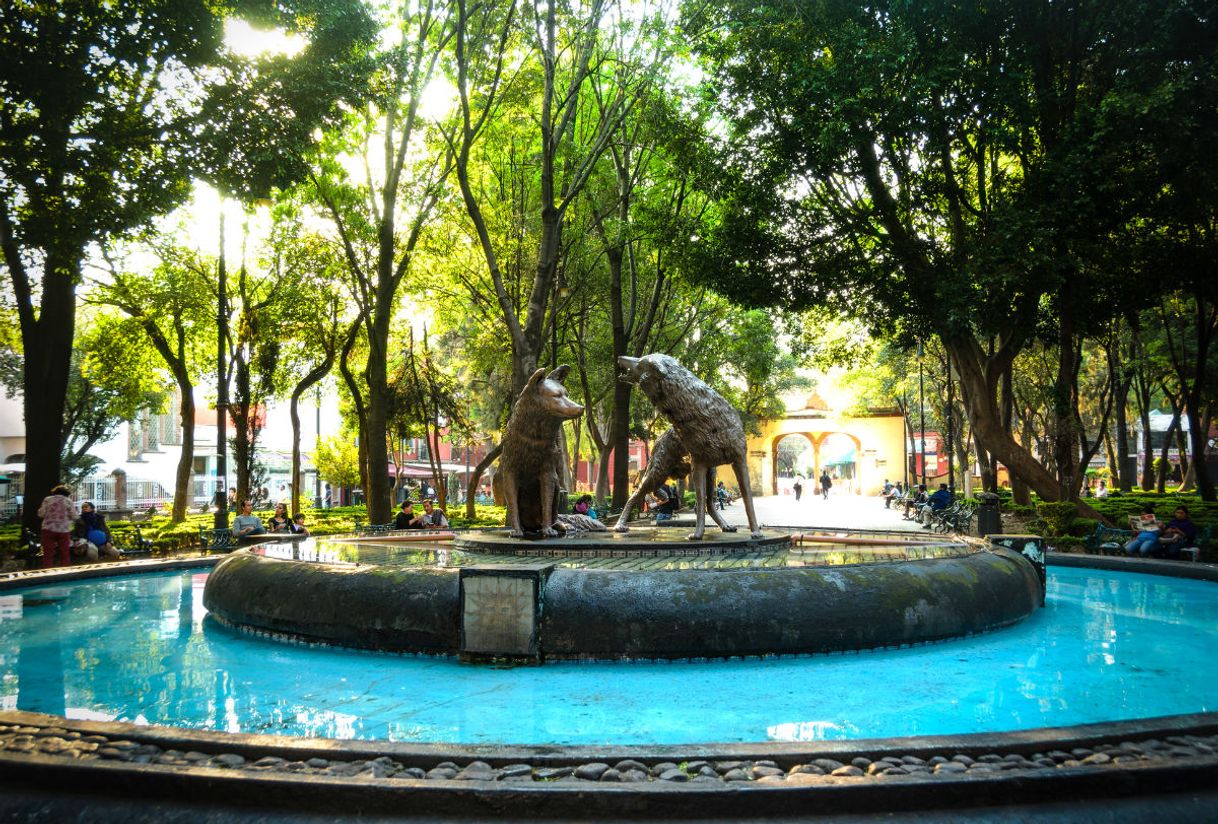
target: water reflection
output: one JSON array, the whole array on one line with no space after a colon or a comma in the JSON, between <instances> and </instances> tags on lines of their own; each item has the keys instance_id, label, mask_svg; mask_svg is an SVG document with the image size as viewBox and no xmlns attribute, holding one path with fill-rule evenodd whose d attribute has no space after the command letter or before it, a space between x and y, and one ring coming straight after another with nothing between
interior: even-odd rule
<instances>
[{"instance_id":1,"label":"water reflection","mask_svg":"<svg viewBox=\"0 0 1218 824\"><path fill-rule=\"evenodd\" d=\"M195 572L117 578L88 584L32 589L0 596L0 707L233 731L421 741L595 744L827 739L1000 730L1206 710L1218 705L1218 585L1055 569L1046 609L1010 630L925 647L809 658L670 664L563 664L505 669L468 666L444 659L377 654L289 644L232 632L206 619L200 596L207 574Z\"/></svg>"}]
</instances>

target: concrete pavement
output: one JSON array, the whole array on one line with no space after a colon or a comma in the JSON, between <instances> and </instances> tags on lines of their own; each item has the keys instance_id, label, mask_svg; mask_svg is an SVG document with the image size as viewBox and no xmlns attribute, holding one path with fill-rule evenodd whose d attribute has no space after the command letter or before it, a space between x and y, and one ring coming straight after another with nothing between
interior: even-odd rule
<instances>
[{"instance_id":1,"label":"concrete pavement","mask_svg":"<svg viewBox=\"0 0 1218 824\"><path fill-rule=\"evenodd\" d=\"M876 496L862 496L832 489L827 500L818 495L805 493L798 502L792 495L767 496L754 498L755 511L761 526L788 526L880 530L921 531L921 525L902 518L900 509L885 509L883 498ZM727 507L724 513L730 524L747 525L744 506L739 500Z\"/></svg>"}]
</instances>

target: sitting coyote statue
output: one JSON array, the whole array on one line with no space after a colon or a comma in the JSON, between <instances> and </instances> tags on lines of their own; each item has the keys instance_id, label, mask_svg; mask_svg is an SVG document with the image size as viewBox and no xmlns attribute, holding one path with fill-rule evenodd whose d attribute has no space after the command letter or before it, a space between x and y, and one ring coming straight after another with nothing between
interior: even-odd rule
<instances>
[{"instance_id":1,"label":"sitting coyote statue","mask_svg":"<svg viewBox=\"0 0 1218 824\"><path fill-rule=\"evenodd\" d=\"M661 354L650 354L640 358L618 357L619 380L636 384L657 409L670 421L676 436L689 456L691 468L690 481L696 495L696 530L688 536L690 540L701 540L705 530L705 517L708 512L723 531L734 531L714 509L711 493L715 467L729 463L735 472L752 537L761 537L753 505L746 461L746 439L738 413L724 398L669 356ZM624 528L620 519L616 528Z\"/></svg>"},{"instance_id":2,"label":"sitting coyote statue","mask_svg":"<svg viewBox=\"0 0 1218 824\"><path fill-rule=\"evenodd\" d=\"M582 415L583 406L570 399L562 382L570 368L562 364L547 375L544 369L537 370L528 381L514 405L506 427L499 464L504 493L508 510L508 524L510 537L524 537L526 533L552 537L559 534L555 527L556 518L555 497L558 490L558 472L563 460L557 438L562 422Z\"/></svg>"}]
</instances>

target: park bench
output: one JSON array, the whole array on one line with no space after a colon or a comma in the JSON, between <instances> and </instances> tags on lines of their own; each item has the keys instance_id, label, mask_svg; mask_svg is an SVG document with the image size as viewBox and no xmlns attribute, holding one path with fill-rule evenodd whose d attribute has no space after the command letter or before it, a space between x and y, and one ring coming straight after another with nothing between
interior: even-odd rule
<instances>
[{"instance_id":1,"label":"park bench","mask_svg":"<svg viewBox=\"0 0 1218 824\"><path fill-rule=\"evenodd\" d=\"M111 539L115 548L119 550L123 557L150 555L153 551L152 541L143 537L139 526L135 525L131 531L117 532L111 531Z\"/></svg>"},{"instance_id":2,"label":"park bench","mask_svg":"<svg viewBox=\"0 0 1218 824\"><path fill-rule=\"evenodd\" d=\"M975 506L972 502L965 500L960 500L939 511L933 511L929 513L929 520L932 530L944 533L960 533L969 531L975 511Z\"/></svg>"},{"instance_id":3,"label":"park bench","mask_svg":"<svg viewBox=\"0 0 1218 824\"><path fill-rule=\"evenodd\" d=\"M227 528L211 529L204 527L200 527L200 539L203 550L207 552L230 552L238 547L239 543L237 538L231 529Z\"/></svg>"},{"instance_id":4,"label":"park bench","mask_svg":"<svg viewBox=\"0 0 1218 824\"><path fill-rule=\"evenodd\" d=\"M355 534L361 536L367 536L384 535L397 530L394 523L378 524L366 524L356 519L354 527Z\"/></svg>"},{"instance_id":5,"label":"park bench","mask_svg":"<svg viewBox=\"0 0 1218 824\"><path fill-rule=\"evenodd\" d=\"M1123 555L1125 551L1125 544L1133 537L1133 533L1129 530L1112 527L1108 526L1101 521L1097 521L1095 530L1083 540L1084 549L1088 554Z\"/></svg>"}]
</instances>

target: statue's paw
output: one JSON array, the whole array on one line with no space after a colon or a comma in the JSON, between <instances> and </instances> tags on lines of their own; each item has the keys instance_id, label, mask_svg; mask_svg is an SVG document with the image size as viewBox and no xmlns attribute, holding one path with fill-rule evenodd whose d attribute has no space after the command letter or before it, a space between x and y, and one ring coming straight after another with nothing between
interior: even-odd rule
<instances>
[{"instance_id":1,"label":"statue's paw","mask_svg":"<svg viewBox=\"0 0 1218 824\"><path fill-rule=\"evenodd\" d=\"M698 541L703 539L704 532L700 531L696 531L685 536L688 541Z\"/></svg>"},{"instance_id":2,"label":"statue's paw","mask_svg":"<svg viewBox=\"0 0 1218 824\"><path fill-rule=\"evenodd\" d=\"M613 527L613 531L621 533L629 532L629 527L622 524L618 524Z\"/></svg>"},{"instance_id":3,"label":"statue's paw","mask_svg":"<svg viewBox=\"0 0 1218 824\"><path fill-rule=\"evenodd\" d=\"M512 529L508 533L509 538L524 538L524 533L522 530Z\"/></svg>"},{"instance_id":4,"label":"statue's paw","mask_svg":"<svg viewBox=\"0 0 1218 824\"><path fill-rule=\"evenodd\" d=\"M763 537L763 533L759 530L750 533L753 539L760 539Z\"/></svg>"},{"instance_id":5,"label":"statue's paw","mask_svg":"<svg viewBox=\"0 0 1218 824\"><path fill-rule=\"evenodd\" d=\"M552 527L548 526L541 529L541 534L545 537L555 537L559 536L559 532Z\"/></svg>"},{"instance_id":6,"label":"statue's paw","mask_svg":"<svg viewBox=\"0 0 1218 824\"><path fill-rule=\"evenodd\" d=\"M738 531L738 527L734 525L727 525L722 528L722 531L725 532L732 533Z\"/></svg>"}]
</instances>

